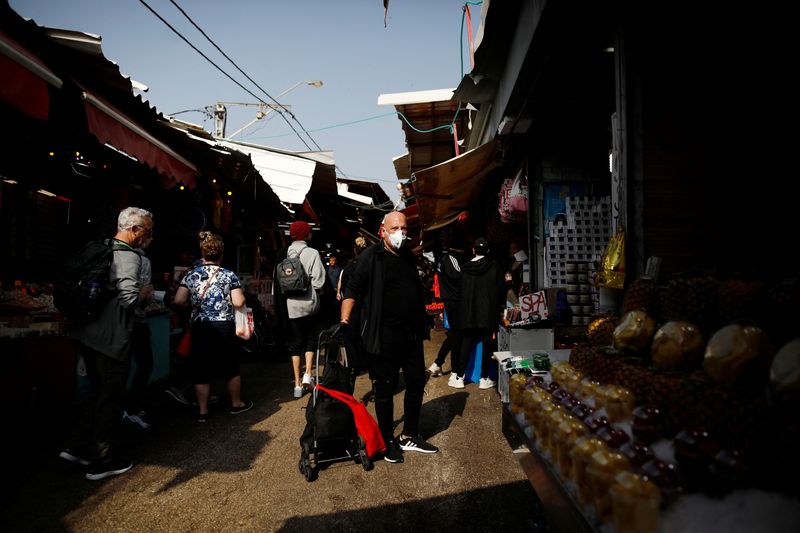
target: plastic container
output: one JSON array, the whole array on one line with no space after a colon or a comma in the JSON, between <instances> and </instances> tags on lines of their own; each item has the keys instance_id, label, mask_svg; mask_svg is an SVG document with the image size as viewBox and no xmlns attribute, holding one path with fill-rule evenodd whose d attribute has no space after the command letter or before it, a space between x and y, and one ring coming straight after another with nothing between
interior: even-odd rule
<instances>
[{"instance_id":1,"label":"plastic container","mask_svg":"<svg viewBox=\"0 0 800 533\"><path fill-rule=\"evenodd\" d=\"M558 408L549 400L544 400L539 405L538 409L533 414L532 422L535 436L540 443L543 442L543 438L546 431L545 421L551 412L555 411Z\"/></svg>"},{"instance_id":2,"label":"plastic container","mask_svg":"<svg viewBox=\"0 0 800 533\"><path fill-rule=\"evenodd\" d=\"M588 434L577 438L573 446L569 451L572 461L572 473L571 477L576 484L577 488L578 501L583 505L593 501L592 487L588 480L587 469L591 457L595 452L608 449L604 442L594 436Z\"/></svg>"},{"instance_id":3,"label":"plastic container","mask_svg":"<svg viewBox=\"0 0 800 533\"><path fill-rule=\"evenodd\" d=\"M608 418L611 423L616 423L631 417L634 409L635 398L632 392L628 388L617 386L608 386L606 390L604 405L606 409Z\"/></svg>"},{"instance_id":4,"label":"plastic container","mask_svg":"<svg viewBox=\"0 0 800 533\"><path fill-rule=\"evenodd\" d=\"M523 411L523 400L522 393L525 388L527 381L527 376L522 374L513 374L509 380L509 394L512 413L516 415Z\"/></svg>"},{"instance_id":5,"label":"plastic container","mask_svg":"<svg viewBox=\"0 0 800 533\"><path fill-rule=\"evenodd\" d=\"M529 385L523 392L523 409L526 419L530 425L533 425L534 414L538 409L540 404L544 401L549 399L551 396L539 387Z\"/></svg>"},{"instance_id":6,"label":"plastic container","mask_svg":"<svg viewBox=\"0 0 800 533\"><path fill-rule=\"evenodd\" d=\"M616 533L653 533L658 530L659 520L659 508L661 500L660 491L656 485L636 474L624 470L616 476L613 483L609 489L612 505L613 522Z\"/></svg>"},{"instance_id":7,"label":"plastic container","mask_svg":"<svg viewBox=\"0 0 800 533\"><path fill-rule=\"evenodd\" d=\"M629 463L626 457L619 452L606 450L600 450L591 455L587 469L587 473L592 492L595 509L599 520L603 522L609 522L612 517L612 504L609 489L618 473L629 469Z\"/></svg>"},{"instance_id":8,"label":"plastic container","mask_svg":"<svg viewBox=\"0 0 800 533\"><path fill-rule=\"evenodd\" d=\"M572 477L572 458L570 455L570 451L579 437L583 436L588 430L584 424L578 419L569 414L558 426L553 436L554 437L556 454L555 459L558 465L562 478L567 479Z\"/></svg>"}]
</instances>

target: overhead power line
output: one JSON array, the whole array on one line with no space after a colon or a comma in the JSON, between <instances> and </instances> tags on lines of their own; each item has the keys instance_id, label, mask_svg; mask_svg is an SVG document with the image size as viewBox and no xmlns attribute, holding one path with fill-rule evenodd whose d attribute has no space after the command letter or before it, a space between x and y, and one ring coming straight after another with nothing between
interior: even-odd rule
<instances>
[{"instance_id":1,"label":"overhead power line","mask_svg":"<svg viewBox=\"0 0 800 533\"><path fill-rule=\"evenodd\" d=\"M262 99L247 88L229 74L194 45L150 6L143 0L139 0L146 8L180 38L224 75L257 100L266 104ZM297 131L291 123L286 118L280 110L278 112L303 143L309 151L314 151Z\"/></svg>"},{"instance_id":2,"label":"overhead power line","mask_svg":"<svg viewBox=\"0 0 800 533\"><path fill-rule=\"evenodd\" d=\"M293 112L274 98L244 71L240 68L236 62L227 55L187 13L179 6L175 0L169 0L193 26L221 53L235 68L260 90L271 100L284 111L290 115L295 122L299 125L301 129L317 148L318 150L323 151L317 143L296 117ZM284 120L289 121L280 113Z\"/></svg>"}]
</instances>

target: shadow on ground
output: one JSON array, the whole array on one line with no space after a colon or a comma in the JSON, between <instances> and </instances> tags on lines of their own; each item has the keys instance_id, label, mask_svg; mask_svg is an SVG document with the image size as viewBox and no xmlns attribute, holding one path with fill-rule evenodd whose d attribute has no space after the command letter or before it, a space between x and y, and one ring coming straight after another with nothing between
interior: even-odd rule
<instances>
[{"instance_id":1,"label":"shadow on ground","mask_svg":"<svg viewBox=\"0 0 800 533\"><path fill-rule=\"evenodd\" d=\"M446 532L489 531L546 532L548 528L542 519L537 497L527 481L479 489L451 495L423 500L410 500L402 503L328 514L289 518L278 531L284 533L319 531L333 532L398 531L401 523L404 531ZM396 490L387 485L386 491ZM387 517L391 517L391 522L387 522Z\"/></svg>"}]
</instances>

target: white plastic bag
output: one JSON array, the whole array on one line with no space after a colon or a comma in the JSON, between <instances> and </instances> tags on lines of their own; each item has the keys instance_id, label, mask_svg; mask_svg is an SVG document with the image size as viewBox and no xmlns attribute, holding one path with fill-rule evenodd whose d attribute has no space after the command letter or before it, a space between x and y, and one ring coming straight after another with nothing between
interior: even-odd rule
<instances>
[{"instance_id":1,"label":"white plastic bag","mask_svg":"<svg viewBox=\"0 0 800 533\"><path fill-rule=\"evenodd\" d=\"M252 309L246 306L234 307L235 313L236 335L245 340L249 340L254 330L254 322Z\"/></svg>"}]
</instances>

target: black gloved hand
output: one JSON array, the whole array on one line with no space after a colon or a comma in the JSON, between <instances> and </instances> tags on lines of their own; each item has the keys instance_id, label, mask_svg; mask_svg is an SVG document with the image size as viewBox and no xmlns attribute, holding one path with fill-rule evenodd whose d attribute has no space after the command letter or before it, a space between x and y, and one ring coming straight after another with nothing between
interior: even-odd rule
<instances>
[{"instance_id":1,"label":"black gloved hand","mask_svg":"<svg viewBox=\"0 0 800 533\"><path fill-rule=\"evenodd\" d=\"M349 324L345 322L339 322L333 326L327 331L331 337L342 338L349 327Z\"/></svg>"}]
</instances>

